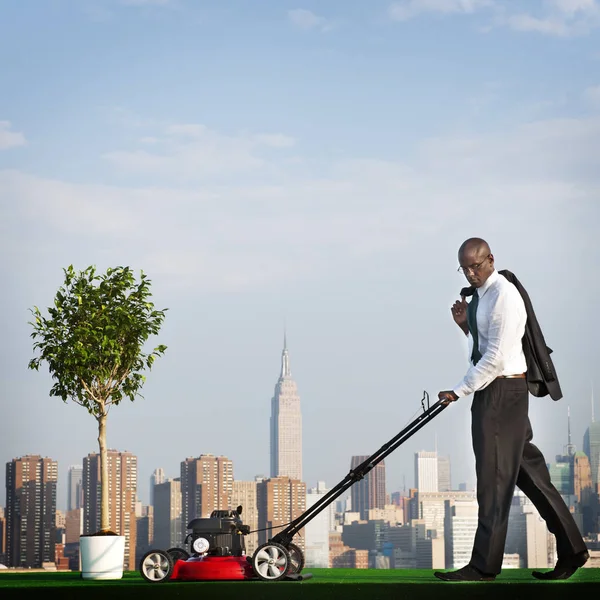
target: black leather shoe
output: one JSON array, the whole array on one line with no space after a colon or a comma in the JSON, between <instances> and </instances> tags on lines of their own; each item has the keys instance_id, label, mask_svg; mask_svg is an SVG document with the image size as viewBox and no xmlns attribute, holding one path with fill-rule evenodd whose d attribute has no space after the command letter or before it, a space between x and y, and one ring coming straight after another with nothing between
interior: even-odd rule
<instances>
[{"instance_id":1,"label":"black leather shoe","mask_svg":"<svg viewBox=\"0 0 600 600\"><path fill-rule=\"evenodd\" d=\"M568 557L558 559L555 568L551 571L544 572L536 571L532 572L533 577L542 580L564 580L568 579L581 567L586 563L589 558L589 554L587 550Z\"/></svg>"},{"instance_id":2,"label":"black leather shoe","mask_svg":"<svg viewBox=\"0 0 600 600\"><path fill-rule=\"evenodd\" d=\"M496 575L483 573L476 568L470 565L467 565L458 570L446 572L434 572L434 576L444 581L491 581L495 580Z\"/></svg>"}]
</instances>

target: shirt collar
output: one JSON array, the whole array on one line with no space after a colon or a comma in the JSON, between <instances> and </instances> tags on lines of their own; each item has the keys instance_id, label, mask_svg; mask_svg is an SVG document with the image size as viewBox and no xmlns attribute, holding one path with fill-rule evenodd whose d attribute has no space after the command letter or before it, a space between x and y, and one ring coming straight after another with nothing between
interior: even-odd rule
<instances>
[{"instance_id":1,"label":"shirt collar","mask_svg":"<svg viewBox=\"0 0 600 600\"><path fill-rule=\"evenodd\" d=\"M483 285L477 288L478 297L481 299L494 282L498 279L499 275L495 268Z\"/></svg>"}]
</instances>

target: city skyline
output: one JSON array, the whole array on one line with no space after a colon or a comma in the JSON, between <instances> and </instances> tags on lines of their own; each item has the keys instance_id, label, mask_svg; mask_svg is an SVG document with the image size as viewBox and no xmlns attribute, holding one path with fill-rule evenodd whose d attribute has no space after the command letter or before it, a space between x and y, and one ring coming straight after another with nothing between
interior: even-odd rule
<instances>
[{"instance_id":1,"label":"city skyline","mask_svg":"<svg viewBox=\"0 0 600 600\"><path fill-rule=\"evenodd\" d=\"M154 305L169 308L158 341L169 348L149 373L140 398L110 410L107 446L137 455L141 500L149 501L148 478L160 466L173 478L183 458L208 453L232 459L238 481L269 474L269 411L284 329L293 353L294 376L301 392L304 439L302 475L309 488L321 480L332 486L347 474L350 456L373 454L418 414L424 390L432 398L459 382L468 367L466 342L449 312L466 280L456 271L458 246L468 237L481 236L490 243L498 268L514 271L529 293L557 370L564 399L530 398L533 440L549 462L564 449L569 407L572 437L579 451L590 421L592 389L599 390L600 326L594 317L599 293L600 149L599 0L528 0L524 3L390 0L219 2L204 0L59 0L49 3L6 3L0 25L1 86L0 109L0 278L2 282L0 463L34 452L59 463L59 506L66 506L68 468L96 450L97 424L84 409L50 396L51 376L26 368L33 355L29 308L51 306L66 267L127 265L151 278ZM414 452L434 449L451 458L453 482L475 483L470 433L470 397L453 404L385 460L389 491L412 485Z\"/></svg>"},{"instance_id":2,"label":"city skyline","mask_svg":"<svg viewBox=\"0 0 600 600\"><path fill-rule=\"evenodd\" d=\"M591 420L582 437L581 444L573 443L571 424L570 406L567 406L567 414L564 425L565 439L559 450L551 454L546 452L547 463L553 463L555 458L564 453L579 451L590 445L589 430L598 431L593 439L594 448L600 443L600 422L595 422L594 393L591 389ZM280 394L291 394L292 400L299 402L296 383L291 376L291 365L286 333L284 332L279 378L275 387L275 393L271 401L271 410L273 410L273 404ZM71 480L72 470L82 469L81 463L87 459L83 456L80 460L61 466L57 460L59 474L57 487L58 493L57 507L61 509L68 508L71 500ZM420 447L414 453L414 461L411 465L413 479L412 483L406 481L407 473L403 472L397 479L402 482L401 486L391 487L387 477L385 493L390 495L395 492L407 492L411 487L418 488L416 477L416 465L417 455L422 453L448 459L452 464L452 452L448 453L448 457L441 457L437 450L427 450ZM149 481L159 473L159 477L175 478L180 476L179 465L184 458L171 457L172 463L177 463L177 469L170 472L161 465L147 466L146 470L150 470ZM144 485L141 473L138 482L138 497L142 504L151 504L151 496L150 487ZM320 482L324 482L331 487L344 478L348 471L344 471L335 481L326 481L317 474L314 482L301 479L309 488L314 487ZM260 469L244 478L233 477L237 481L252 481L257 477L264 477L266 472ZM459 484L466 485L468 489L474 489L474 480L451 481L454 490L458 490ZM119 448L110 448L110 450L126 453L130 452L139 459L139 455L133 450L123 450ZM590 457L593 465L592 471L598 476L597 458ZM215 455L209 451L200 451L194 456ZM0 491L0 505L4 506L2 499L5 494L4 487ZM26 452L22 456L36 455L36 452ZM8 458L6 462L22 457L13 456ZM353 486L347 493L350 498L352 494ZM437 449L437 437L432 445ZM60 472L66 472L66 477L60 477ZM402 452L402 445L395 452ZM228 457L227 452L225 452L221 457ZM271 473L271 478L278 475ZM54 460L52 456L44 457ZM272 466L272 455L269 460ZM96 450L90 451L93 455Z\"/></svg>"},{"instance_id":3,"label":"city skyline","mask_svg":"<svg viewBox=\"0 0 600 600\"><path fill-rule=\"evenodd\" d=\"M600 443L600 422L591 422L583 437L581 447L574 443L570 435L569 417L565 427L567 428L566 441L562 447L563 451L558 451L554 454L546 456L547 462L552 465L566 456L574 456L582 453L589 458L591 467L590 472L598 474L597 462ZM421 448L412 455L413 482L407 484L405 478L401 487L392 487L388 484L389 476L384 476L385 486L385 493L390 496L396 492L409 492L410 488L419 489L417 483L417 467L418 461L424 454L429 460L435 455L439 469L439 461L447 463L445 467L448 471L444 480L450 479L450 490L457 491L467 483L467 489L474 490L474 484L470 489L467 482L455 480L449 473L453 471L451 453L447 456L442 456L435 450L425 450ZM235 477L235 461L230 461L226 455L215 455L209 452L201 452L194 458L181 458L178 462L178 467L176 471L170 472L161 466L154 467L147 481L152 481L159 471L161 482L174 480L181 477L181 464L187 460L192 461L200 458L204 455L224 459L232 463L234 476L232 481L249 482L265 477L264 473L258 472L244 479ZM57 463L57 495L58 499L56 507L60 510L68 510L70 498L68 493L72 468L82 470L81 464L71 464L63 466L62 470L66 472L65 483L62 483L60 475L61 470L60 465L50 456L38 455L43 459L47 459ZM138 472L137 487L139 501L143 504L150 504L150 487L144 485L142 477ZM582 450L587 440L591 440L587 433L592 430L592 442L587 444L596 449L590 457ZM333 487L338 481L332 482L317 480L314 486L302 479L308 489L315 488L320 484L325 484L329 487ZM139 462L139 456L133 451L125 451L109 447L108 451L134 455ZM14 460L20 460L29 456L36 456L33 451L22 455L13 457L6 462L10 463ZM354 484L346 493L345 497L351 498L354 488L358 486ZM61 502L61 495L60 491L63 486L66 491L64 498L64 506ZM140 491L148 488L148 500ZM357 456L351 455L350 459L359 458L363 460L368 456ZM340 474L339 480L343 479L348 472ZM4 507L6 502L0 502L0 507ZM80 463L85 461L87 457L82 457ZM433 491L427 486L426 492ZM439 477L436 471L434 479ZM0 491L5 492L3 485ZM592 479L595 486L597 480ZM96 451L89 454L96 455Z\"/></svg>"},{"instance_id":4,"label":"city skyline","mask_svg":"<svg viewBox=\"0 0 600 600\"><path fill-rule=\"evenodd\" d=\"M328 547L333 566L362 569L354 559L357 551L378 551L368 561L370 568L443 568L463 566L468 560L477 521L476 491L436 489L445 484L446 475L438 474L437 464L446 460L435 452L419 452L415 454L416 477L427 489L410 490L409 496L377 500L379 483L384 484L385 469L382 461L372 473L379 482L364 479L365 489L350 501L342 500L326 508L312 530L306 529L306 542L301 534L297 543L308 551L306 559L322 564ZM202 495L191 502L205 517L213 510L242 505L246 516L243 521L255 532L246 539L249 555L265 537L264 525L270 523L277 528L314 503L310 494L327 492L324 482L319 482L317 488L307 489L305 483L285 477L259 478L252 482L233 482L231 464L226 458L203 455L197 460L188 459L181 463L181 479L158 483L165 475L158 470L154 491L160 495L159 506L140 506L134 501L137 484L135 456L111 451L109 455L109 475L115 497L111 503L114 523L128 539L131 556L125 551L128 567L157 542L152 540L154 534L162 539L161 547L181 546L187 523L193 514L183 515L182 508L189 503L184 488L195 488L199 473L203 473ZM84 506L66 513L56 508L57 463L48 458L29 456L13 460L6 477L11 497L4 520L0 509L0 535L4 529L16 535L27 526L27 548L11 534L7 535L8 550L0 548L0 558L8 551L8 565L34 567L53 560L56 541L56 557L61 569L76 565L79 533L94 530L95 498L97 494L98 454L85 457L83 468ZM556 561L554 539L533 504L522 492L515 489L503 566L528 568L550 566ZM587 532L592 549L598 551L598 495L593 491L590 463L585 453L572 450L567 456L556 456L558 470L550 470L553 481L573 510L582 533ZM336 563L338 557L346 552L349 562ZM360 463L367 457L353 456L352 465ZM15 515L20 515L21 528L15 526ZM36 520L40 513L42 517L42 527Z\"/></svg>"},{"instance_id":5,"label":"city skyline","mask_svg":"<svg viewBox=\"0 0 600 600\"><path fill-rule=\"evenodd\" d=\"M594 394L592 389L591 394L591 420L582 437L580 446L572 441L570 406L567 407L567 414L565 422L565 443L553 454L546 453L546 459L548 463L553 463L560 455L583 450L587 445L589 453L590 440L589 433L592 429L596 434L592 439L594 448L600 444L600 422L595 422ZM58 463L58 473L57 494L58 498L57 507L61 510L68 507L71 500L71 478L72 470L82 469L81 462L85 462L85 456L71 464L61 466L53 457L39 455ZM289 350L287 346L287 334L284 338L279 379L275 387L275 394L271 401L272 405L278 395L282 382L287 382L288 393L291 389L293 398L298 400L296 383L291 377L291 372ZM435 455L439 458L447 458L452 464L452 457L451 453L446 457L441 457L437 450L428 450L420 447L414 454L414 461L411 465L413 480L412 484L406 482L406 473L402 473L402 486L393 488L386 483L385 493L390 495L395 492L407 492L412 487L419 489L416 477L416 461L419 454ZM147 479L151 480L159 472L161 477L175 478L180 476L180 470L170 473L161 465L149 467L151 473ZM144 486L140 476L138 483L138 497L142 504L151 504L151 496L150 487ZM466 485L468 489L474 489L474 481L451 481L452 489L457 490L459 485ZM313 488L320 482L325 482L330 488L346 475L347 471L341 473L337 480L329 482L317 476ZM257 477L265 477L265 471L258 470L254 474L242 479L234 477L235 481L252 481ZM595 454L590 459L592 466L592 471L598 477L598 459ZM125 453L131 453L139 459L139 457L134 450L123 450L116 447L109 450ZM27 452L20 456L10 457L5 463L24 456L36 455L35 452ZM213 455L210 451L201 451L194 456ZM66 470L66 477L60 478L60 472ZM312 482L301 479L310 488ZM3 487L0 491L0 499L5 495ZM352 494L353 486L347 493L349 498ZM178 468L183 458L179 460L172 458L177 462ZM399 447L395 452L401 452L403 447ZM437 448L437 438L433 446ZM97 450L93 450L89 454L95 454ZM218 456L228 457L227 453ZM4 503L0 500L0 505L4 507ZM271 477L278 476L271 473ZM236 461L231 461L234 466ZM65 503L61 502L66 497ZM363 460L368 456L362 456ZM148 496L144 493L148 490Z\"/></svg>"}]
</instances>

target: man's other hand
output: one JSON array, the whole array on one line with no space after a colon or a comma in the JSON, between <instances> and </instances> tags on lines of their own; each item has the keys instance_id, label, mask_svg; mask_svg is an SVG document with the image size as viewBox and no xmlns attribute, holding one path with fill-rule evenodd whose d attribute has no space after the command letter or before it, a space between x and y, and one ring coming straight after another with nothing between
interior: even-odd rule
<instances>
[{"instance_id":1,"label":"man's other hand","mask_svg":"<svg viewBox=\"0 0 600 600\"><path fill-rule=\"evenodd\" d=\"M451 309L452 316L455 322L463 331L468 336L469 330L467 320L467 310L468 304L465 299L465 296L461 296L461 300L457 300L453 305Z\"/></svg>"},{"instance_id":2,"label":"man's other hand","mask_svg":"<svg viewBox=\"0 0 600 600\"><path fill-rule=\"evenodd\" d=\"M451 402L458 400L458 397L453 391L449 390L447 391L440 391L438 394L438 399L442 401L444 405L448 405Z\"/></svg>"}]
</instances>

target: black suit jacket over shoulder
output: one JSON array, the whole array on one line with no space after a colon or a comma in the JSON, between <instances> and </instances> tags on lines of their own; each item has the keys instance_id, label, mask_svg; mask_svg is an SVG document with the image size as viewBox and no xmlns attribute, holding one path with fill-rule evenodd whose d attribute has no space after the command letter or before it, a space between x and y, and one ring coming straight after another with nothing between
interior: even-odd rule
<instances>
[{"instance_id":1,"label":"black suit jacket over shoulder","mask_svg":"<svg viewBox=\"0 0 600 600\"><path fill-rule=\"evenodd\" d=\"M499 274L504 276L509 281L514 284L523 299L527 315L525 334L522 340L523 349L527 364L527 381L530 394L536 397L543 397L549 395L555 401L562 398L562 392L556 371L551 356L552 350L547 346L540 326L534 311L529 295L517 277L510 270L499 270ZM461 295L470 296L475 292L473 286L461 289Z\"/></svg>"}]
</instances>

